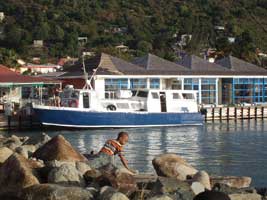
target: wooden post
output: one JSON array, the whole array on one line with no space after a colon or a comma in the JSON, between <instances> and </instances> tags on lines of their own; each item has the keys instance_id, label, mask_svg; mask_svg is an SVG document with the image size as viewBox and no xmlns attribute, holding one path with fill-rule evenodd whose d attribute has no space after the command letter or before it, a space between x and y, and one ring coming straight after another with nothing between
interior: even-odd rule
<instances>
[{"instance_id":1,"label":"wooden post","mask_svg":"<svg viewBox=\"0 0 267 200\"><path fill-rule=\"evenodd\" d=\"M263 120L264 117L264 107L262 107L261 110L261 116Z\"/></svg>"},{"instance_id":2,"label":"wooden post","mask_svg":"<svg viewBox=\"0 0 267 200\"><path fill-rule=\"evenodd\" d=\"M250 117L251 112L250 107L248 107L248 111L247 116L248 114L248 119L250 120L251 115Z\"/></svg>"},{"instance_id":3,"label":"wooden post","mask_svg":"<svg viewBox=\"0 0 267 200\"><path fill-rule=\"evenodd\" d=\"M212 121L216 120L215 119L215 108L213 106L212 111Z\"/></svg>"},{"instance_id":4,"label":"wooden post","mask_svg":"<svg viewBox=\"0 0 267 200\"><path fill-rule=\"evenodd\" d=\"M8 132L10 132L11 128L11 115L8 115Z\"/></svg>"},{"instance_id":5,"label":"wooden post","mask_svg":"<svg viewBox=\"0 0 267 200\"><path fill-rule=\"evenodd\" d=\"M222 119L222 108L220 107L219 112L220 122Z\"/></svg>"},{"instance_id":6,"label":"wooden post","mask_svg":"<svg viewBox=\"0 0 267 200\"><path fill-rule=\"evenodd\" d=\"M235 106L234 113L234 117L236 121L237 119L237 108Z\"/></svg>"},{"instance_id":7,"label":"wooden post","mask_svg":"<svg viewBox=\"0 0 267 200\"><path fill-rule=\"evenodd\" d=\"M18 126L19 130L21 130L22 124L22 118L20 114L19 114L18 118L19 116L18 121Z\"/></svg>"},{"instance_id":8,"label":"wooden post","mask_svg":"<svg viewBox=\"0 0 267 200\"><path fill-rule=\"evenodd\" d=\"M254 116L256 121L257 117L257 107L255 107Z\"/></svg>"},{"instance_id":9,"label":"wooden post","mask_svg":"<svg viewBox=\"0 0 267 200\"><path fill-rule=\"evenodd\" d=\"M227 107L227 121L229 121L229 107Z\"/></svg>"},{"instance_id":10,"label":"wooden post","mask_svg":"<svg viewBox=\"0 0 267 200\"><path fill-rule=\"evenodd\" d=\"M30 128L32 128L33 124L32 115L30 115Z\"/></svg>"}]
</instances>

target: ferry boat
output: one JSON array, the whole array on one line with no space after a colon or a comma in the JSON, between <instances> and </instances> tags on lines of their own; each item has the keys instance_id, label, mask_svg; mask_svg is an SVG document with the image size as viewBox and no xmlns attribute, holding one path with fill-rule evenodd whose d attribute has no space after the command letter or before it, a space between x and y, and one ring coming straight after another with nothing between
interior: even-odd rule
<instances>
[{"instance_id":1,"label":"ferry boat","mask_svg":"<svg viewBox=\"0 0 267 200\"><path fill-rule=\"evenodd\" d=\"M114 92L111 99L109 94L106 99L99 99L97 93L94 89L82 89L80 90L69 88L63 91L61 95L61 106L59 107L47 104L43 102L39 104L33 104L33 108L35 113L43 125L83 128L115 127L145 127L168 126L193 125L200 125L203 121L203 116L198 112L197 97L197 92L193 91L181 90L125 90Z\"/></svg>"}]
</instances>

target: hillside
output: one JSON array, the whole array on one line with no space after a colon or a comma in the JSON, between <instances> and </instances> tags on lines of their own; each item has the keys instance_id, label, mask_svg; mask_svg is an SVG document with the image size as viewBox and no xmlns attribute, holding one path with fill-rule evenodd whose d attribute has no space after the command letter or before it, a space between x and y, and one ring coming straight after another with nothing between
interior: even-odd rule
<instances>
[{"instance_id":1,"label":"hillside","mask_svg":"<svg viewBox=\"0 0 267 200\"><path fill-rule=\"evenodd\" d=\"M180 40L182 34L192 35L192 39L183 46L183 50L196 54L200 54L202 50L209 47L218 49L222 55L231 53L238 57L254 62L259 61L255 53L256 47L265 52L267 52L267 0L192 0L188 1L182 0L74 0L1 0L0 11L5 13L5 19L0 25L2 32L0 39L1 54L0 58L1 62L7 62L9 58L20 57L39 56L46 60L48 57L77 56L82 49L89 51L104 51L127 58L144 54L149 51L171 60L177 59L177 52L181 47L175 43ZM32 49L33 40L43 40L45 45L40 50ZM114 47L121 44L128 46L131 50L126 53L117 51ZM87 41L82 44L78 43L78 37L87 37ZM235 43L228 42L228 37L235 37ZM224 27L223 31L215 27Z\"/></svg>"}]
</instances>

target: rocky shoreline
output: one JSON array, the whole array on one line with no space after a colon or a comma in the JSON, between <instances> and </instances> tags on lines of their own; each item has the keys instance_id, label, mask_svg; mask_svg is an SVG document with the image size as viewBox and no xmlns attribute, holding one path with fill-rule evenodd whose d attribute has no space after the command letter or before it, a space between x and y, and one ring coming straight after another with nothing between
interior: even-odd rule
<instances>
[{"instance_id":1,"label":"rocky shoreline","mask_svg":"<svg viewBox=\"0 0 267 200\"><path fill-rule=\"evenodd\" d=\"M0 199L7 200L73 200L126 200L130 199L135 200L193 200L197 194L206 191L219 191L229 195L231 200L267 200L267 192L265 188L259 189L250 187L251 182L251 178L247 177L218 177L210 176L207 172L197 170L176 154L165 154L157 156L152 163L156 173L150 175L146 174L133 174L125 169L119 169L111 165L107 165L98 169L93 169L86 157L77 151L71 145L63 136L59 135L52 138L45 134L37 138L19 137L14 135L10 136L6 136L0 135Z\"/></svg>"}]
</instances>

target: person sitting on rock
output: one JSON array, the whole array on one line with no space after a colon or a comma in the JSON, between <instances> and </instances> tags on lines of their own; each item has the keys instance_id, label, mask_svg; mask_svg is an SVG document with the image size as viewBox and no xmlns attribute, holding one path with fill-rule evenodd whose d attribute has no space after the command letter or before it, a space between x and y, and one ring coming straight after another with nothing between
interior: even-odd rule
<instances>
[{"instance_id":1,"label":"person sitting on rock","mask_svg":"<svg viewBox=\"0 0 267 200\"><path fill-rule=\"evenodd\" d=\"M124 167L128 170L133 173L135 173L135 171L129 168L128 163L123 154L123 146L128 143L129 137L128 133L126 132L120 132L117 137L117 139L111 139L106 141L104 145L96 156L92 159L89 158L90 161L91 159L90 165L94 168L99 168L106 165L111 163L112 164L116 166L114 160L114 156L117 155L118 155Z\"/></svg>"}]
</instances>

